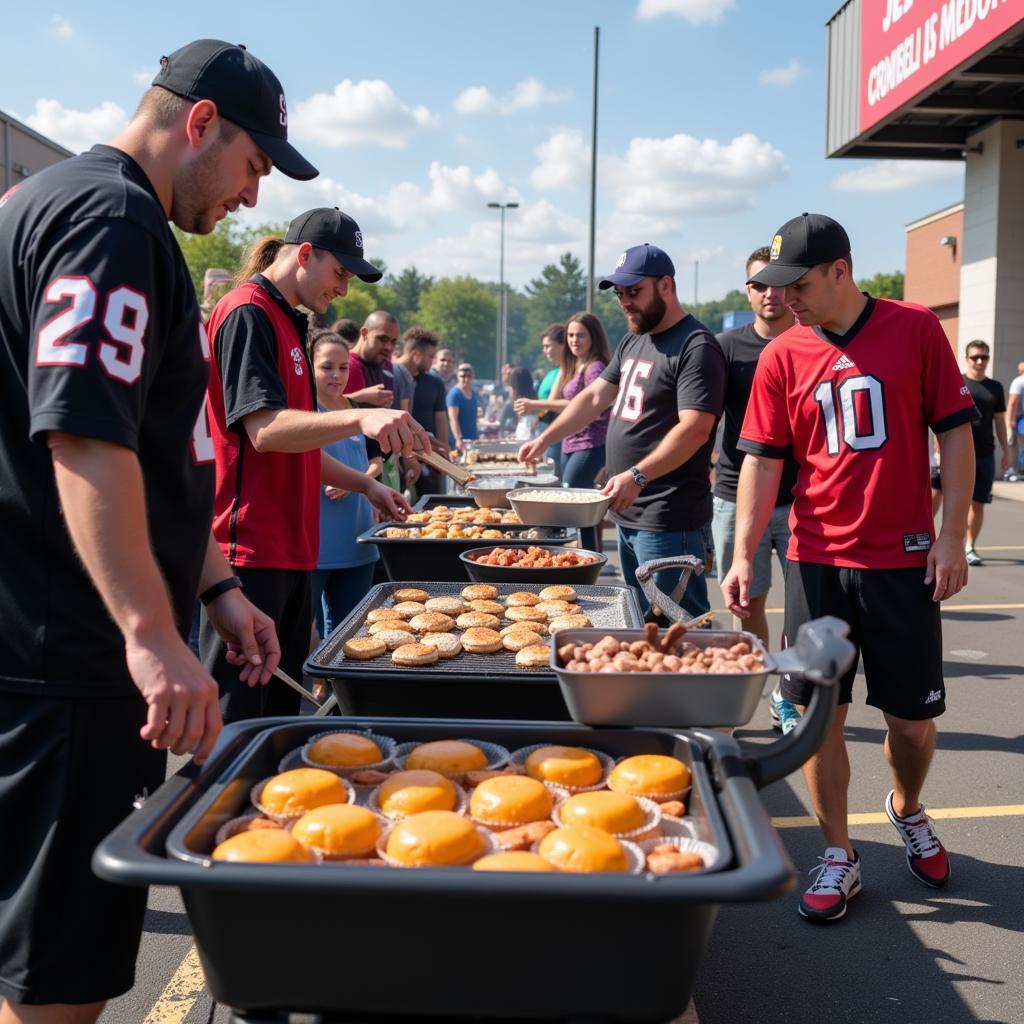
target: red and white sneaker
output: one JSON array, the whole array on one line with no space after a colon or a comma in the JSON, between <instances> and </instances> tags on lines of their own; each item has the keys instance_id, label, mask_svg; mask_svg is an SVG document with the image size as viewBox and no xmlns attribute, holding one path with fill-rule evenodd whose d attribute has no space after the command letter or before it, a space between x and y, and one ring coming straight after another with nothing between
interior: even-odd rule
<instances>
[{"instance_id":1,"label":"red and white sneaker","mask_svg":"<svg viewBox=\"0 0 1024 1024\"><path fill-rule=\"evenodd\" d=\"M824 922L837 920L845 915L848 901L862 890L859 855L855 855L854 860L850 861L844 848L827 848L824 857L818 859L823 862L811 872L814 882L803 895L798 908L801 915L812 921Z\"/></svg>"},{"instance_id":2,"label":"red and white sneaker","mask_svg":"<svg viewBox=\"0 0 1024 1024\"><path fill-rule=\"evenodd\" d=\"M924 805L913 815L903 818L896 815L892 803L894 792L890 790L885 803L885 811L891 822L899 832L907 848L906 856L909 869L914 876L929 887L940 888L946 885L950 876L950 867L947 852L935 833L931 819L926 815Z\"/></svg>"}]
</instances>

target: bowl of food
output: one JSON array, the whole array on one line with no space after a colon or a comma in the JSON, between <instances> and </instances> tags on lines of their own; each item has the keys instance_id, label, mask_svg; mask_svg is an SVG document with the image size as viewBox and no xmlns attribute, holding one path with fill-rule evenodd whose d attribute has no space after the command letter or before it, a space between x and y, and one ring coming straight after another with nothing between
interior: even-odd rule
<instances>
[{"instance_id":1,"label":"bowl of food","mask_svg":"<svg viewBox=\"0 0 1024 1024\"><path fill-rule=\"evenodd\" d=\"M598 580L602 569L607 562L607 557L599 553L576 548L556 546L547 547L529 546L518 549L510 547L493 546L469 549L459 556L471 581L486 583L568 583L595 584Z\"/></svg>"},{"instance_id":2,"label":"bowl of food","mask_svg":"<svg viewBox=\"0 0 1024 1024\"><path fill-rule=\"evenodd\" d=\"M524 524L558 526L594 527L602 523L613 497L595 489L573 488L551 488L531 486L508 491L507 500Z\"/></svg>"},{"instance_id":3,"label":"bowl of food","mask_svg":"<svg viewBox=\"0 0 1024 1024\"><path fill-rule=\"evenodd\" d=\"M517 479L510 477L492 477L477 478L467 484L465 489L479 507L485 509L508 508L507 496L509 491L517 489Z\"/></svg>"},{"instance_id":4,"label":"bowl of food","mask_svg":"<svg viewBox=\"0 0 1024 1024\"><path fill-rule=\"evenodd\" d=\"M560 478L554 473L539 473L531 477L526 476L516 478L516 489L551 488L560 488L562 485Z\"/></svg>"}]
</instances>

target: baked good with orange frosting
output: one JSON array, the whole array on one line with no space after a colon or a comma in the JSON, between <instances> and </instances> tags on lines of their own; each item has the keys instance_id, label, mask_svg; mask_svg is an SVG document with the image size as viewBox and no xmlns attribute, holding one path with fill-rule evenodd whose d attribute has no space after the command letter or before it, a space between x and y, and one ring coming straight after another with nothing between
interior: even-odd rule
<instances>
[{"instance_id":1,"label":"baked good with orange frosting","mask_svg":"<svg viewBox=\"0 0 1024 1024\"><path fill-rule=\"evenodd\" d=\"M240 863L311 863L315 859L298 841L291 833L283 829L263 829L259 830L242 832L227 839L215 848L212 855L213 860Z\"/></svg>"},{"instance_id":2,"label":"baked good with orange frosting","mask_svg":"<svg viewBox=\"0 0 1024 1024\"><path fill-rule=\"evenodd\" d=\"M609 776L608 787L618 792L660 800L676 796L691 785L691 772L687 765L678 759L667 755L647 754L628 757L615 766Z\"/></svg>"},{"instance_id":3,"label":"baked good with orange frosting","mask_svg":"<svg viewBox=\"0 0 1024 1024\"><path fill-rule=\"evenodd\" d=\"M454 866L470 864L481 856L488 848L484 837L471 821L451 811L427 811L404 819L393 828L387 840L386 851L388 858L398 865L409 867Z\"/></svg>"},{"instance_id":4,"label":"baked good with orange frosting","mask_svg":"<svg viewBox=\"0 0 1024 1024\"><path fill-rule=\"evenodd\" d=\"M420 744L409 753L406 762L407 769L428 769L445 774L457 774L472 770L483 769L488 765L487 757L479 747L467 741L459 740L441 740Z\"/></svg>"},{"instance_id":5,"label":"baked good with orange frosting","mask_svg":"<svg viewBox=\"0 0 1024 1024\"><path fill-rule=\"evenodd\" d=\"M458 792L450 779L433 770L407 770L393 774L382 783L377 792L377 802L382 812L389 817L402 817L430 810L455 810Z\"/></svg>"},{"instance_id":6,"label":"baked good with orange frosting","mask_svg":"<svg viewBox=\"0 0 1024 1024\"><path fill-rule=\"evenodd\" d=\"M577 794L566 799L559 809L558 818L563 826L584 825L596 827L612 834L622 834L632 832L643 827L647 822L648 815L637 801L629 795L605 790Z\"/></svg>"},{"instance_id":7,"label":"baked good with orange frosting","mask_svg":"<svg viewBox=\"0 0 1024 1024\"><path fill-rule=\"evenodd\" d=\"M557 869L537 854L526 851L513 851L511 852L501 852L483 857L473 863L473 870L488 871L551 872Z\"/></svg>"},{"instance_id":8,"label":"baked good with orange frosting","mask_svg":"<svg viewBox=\"0 0 1024 1024\"><path fill-rule=\"evenodd\" d=\"M259 791L258 799L262 809L273 815L284 817L298 816L317 807L334 803L348 803L349 791L339 777L333 772L317 768L296 768L273 777L263 784Z\"/></svg>"},{"instance_id":9,"label":"baked good with orange frosting","mask_svg":"<svg viewBox=\"0 0 1024 1024\"><path fill-rule=\"evenodd\" d=\"M470 800L470 815L484 824L515 826L549 817L554 801L551 791L536 779L520 775L506 774L486 780L476 787Z\"/></svg>"},{"instance_id":10,"label":"baked good with orange frosting","mask_svg":"<svg viewBox=\"0 0 1024 1024\"><path fill-rule=\"evenodd\" d=\"M311 744L306 755L309 761L320 766L342 768L360 768L383 761L384 756L378 745L367 736L355 733L338 732L322 736Z\"/></svg>"},{"instance_id":11,"label":"baked good with orange frosting","mask_svg":"<svg viewBox=\"0 0 1024 1024\"><path fill-rule=\"evenodd\" d=\"M584 825L557 828L542 839L538 848L539 855L561 871L579 873L602 872L629 872L630 862L625 849L619 841L604 830Z\"/></svg>"},{"instance_id":12,"label":"baked good with orange frosting","mask_svg":"<svg viewBox=\"0 0 1024 1024\"><path fill-rule=\"evenodd\" d=\"M603 766L594 753L583 748L555 745L540 747L528 755L525 764L526 773L533 778L555 784L576 787L583 787L595 785L601 782L604 772Z\"/></svg>"},{"instance_id":13,"label":"baked good with orange frosting","mask_svg":"<svg viewBox=\"0 0 1024 1024\"><path fill-rule=\"evenodd\" d=\"M343 859L367 857L373 854L382 830L381 822L375 815L364 807L348 804L333 804L317 808L303 815L292 827L291 833L304 847L317 851L327 859Z\"/></svg>"}]
</instances>

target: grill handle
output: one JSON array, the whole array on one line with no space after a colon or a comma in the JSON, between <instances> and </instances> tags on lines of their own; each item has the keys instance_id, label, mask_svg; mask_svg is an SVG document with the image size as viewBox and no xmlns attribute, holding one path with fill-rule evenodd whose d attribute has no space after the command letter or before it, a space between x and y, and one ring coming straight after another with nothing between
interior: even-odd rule
<instances>
[{"instance_id":1,"label":"grill handle","mask_svg":"<svg viewBox=\"0 0 1024 1024\"><path fill-rule=\"evenodd\" d=\"M704 561L691 555L679 555L645 562L638 566L635 576L655 613L664 615L672 621L687 624L692 618L678 603L685 591L691 576L704 574ZM663 593L657 586L653 578L655 573L680 567L683 571L671 596Z\"/></svg>"},{"instance_id":2,"label":"grill handle","mask_svg":"<svg viewBox=\"0 0 1024 1024\"><path fill-rule=\"evenodd\" d=\"M723 754L715 746L709 750L715 780L721 789L733 777L750 778L759 790L787 776L798 769L821 748L832 725L838 700L838 680L854 662L857 648L848 640L849 626L838 618L826 616L804 624L798 631L795 644L774 656L777 673L801 677L814 685L809 705L796 729L775 742L758 748Z\"/></svg>"}]
</instances>

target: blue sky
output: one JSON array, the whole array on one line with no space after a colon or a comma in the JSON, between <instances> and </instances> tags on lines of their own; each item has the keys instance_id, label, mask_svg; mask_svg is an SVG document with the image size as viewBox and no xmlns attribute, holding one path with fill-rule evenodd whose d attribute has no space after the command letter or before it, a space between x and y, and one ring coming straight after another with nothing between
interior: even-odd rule
<instances>
[{"instance_id":1,"label":"blue sky","mask_svg":"<svg viewBox=\"0 0 1024 1024\"><path fill-rule=\"evenodd\" d=\"M961 165L824 159L826 21L839 1L791 0L476 0L268 3L221 5L183 0L157 5L81 0L52 7L44 3L7 5L0 47L0 107L75 150L112 137L130 114L163 54L200 35L244 43L279 74L288 98L291 138L322 171L316 182L294 183L275 172L262 186L259 207L240 215L256 223L287 220L311 206L338 205L361 221L369 250L396 271L411 263L433 277L464 273L495 281L498 270L498 216L487 201L519 201L506 226L506 277L519 287L566 249L586 260L593 25L601 26L597 273L609 272L623 247L649 240L673 255L683 297L693 296L693 263L700 260L700 300L718 297L741 282L744 258L785 220L805 210L828 213L843 222L852 237L857 276L903 267L905 223L963 197Z\"/></svg>"}]
</instances>

